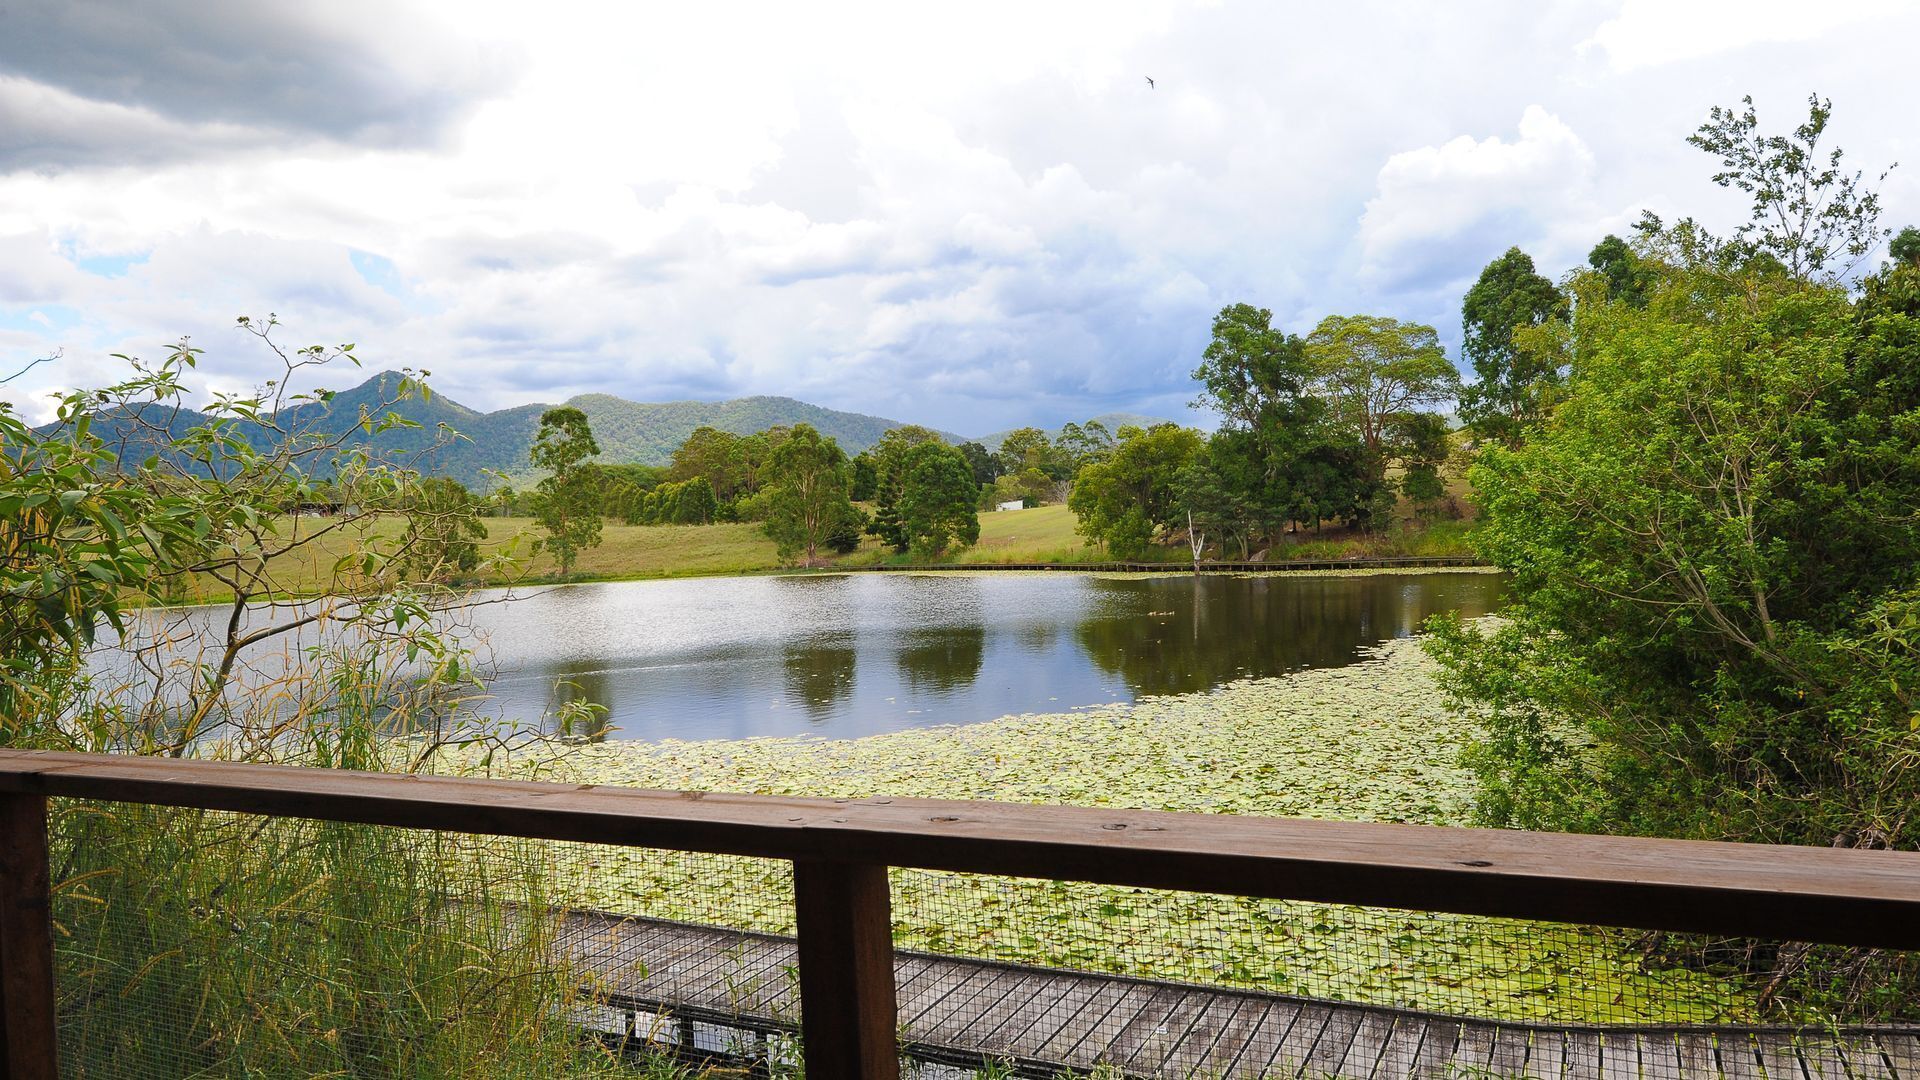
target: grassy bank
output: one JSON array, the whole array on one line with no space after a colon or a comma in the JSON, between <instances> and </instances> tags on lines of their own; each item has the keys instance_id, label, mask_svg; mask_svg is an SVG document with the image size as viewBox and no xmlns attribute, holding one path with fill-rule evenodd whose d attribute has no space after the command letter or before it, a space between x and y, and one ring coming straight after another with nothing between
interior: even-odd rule
<instances>
[{"instance_id":1,"label":"grassy bank","mask_svg":"<svg viewBox=\"0 0 1920 1080\"><path fill-rule=\"evenodd\" d=\"M569 581L590 581L769 573L793 568L755 523L722 523L705 526L630 526L609 522L603 526L602 544L581 552ZM1068 565L1108 561L1111 554L1087 543L1075 532L1076 518L1063 504L1016 511L982 513L980 541L945 560L955 566L1042 562ZM281 522L284 535L315 538L272 562L274 585L282 595L311 595L337 579L336 568L372 542L395 540L402 525L397 519L378 519L362 526L335 529L327 519L301 518ZM1336 530L1304 533L1294 542L1269 550L1269 560L1471 554L1465 521L1442 521L1425 528L1405 523L1379 536ZM533 552L540 530L530 517L483 518L487 533L482 552L488 561L468 584L491 586L558 580L558 565L549 554ZM914 562L868 538L855 553L824 558L826 568ZM174 600L184 603L218 602L231 594L222 583L206 576ZM1191 558L1185 547L1155 549L1153 556L1176 566Z\"/></svg>"},{"instance_id":2,"label":"grassy bank","mask_svg":"<svg viewBox=\"0 0 1920 1080\"><path fill-rule=\"evenodd\" d=\"M551 779L651 787L838 797L933 797L1441 824L1461 824L1469 807L1473 780L1454 763L1471 727L1440 708L1427 661L1412 642L1398 642L1358 666L1233 684L1214 692L840 741L808 738L579 746L536 766ZM1678 1022L1748 1017L1754 1010L1738 984L1703 972L1651 967L1621 933L1487 919L1038 881L1015 881L895 871L895 918L902 947L1157 978L1190 979L1315 996L1513 1019ZM556 871L578 903L617 911L791 932L791 886L784 863L587 847L559 857Z\"/></svg>"}]
</instances>

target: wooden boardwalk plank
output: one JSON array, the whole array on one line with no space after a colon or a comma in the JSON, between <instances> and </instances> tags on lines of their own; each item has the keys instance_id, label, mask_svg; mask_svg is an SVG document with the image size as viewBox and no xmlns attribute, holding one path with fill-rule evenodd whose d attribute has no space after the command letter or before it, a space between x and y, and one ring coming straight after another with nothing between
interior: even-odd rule
<instances>
[{"instance_id":1,"label":"wooden boardwalk plank","mask_svg":"<svg viewBox=\"0 0 1920 1080\"><path fill-rule=\"evenodd\" d=\"M952 1032L953 1037L942 1041L995 1056L1001 1053L998 1037L1004 1028L1051 999L1049 994L1054 988L1044 974L1035 973L1021 977L1000 1000Z\"/></svg>"},{"instance_id":2,"label":"wooden boardwalk plank","mask_svg":"<svg viewBox=\"0 0 1920 1080\"><path fill-rule=\"evenodd\" d=\"M1421 1051L1431 1029L1436 1030L1444 1027L1413 1016L1397 1017L1391 1033L1386 1040L1373 1074L1381 1080L1406 1080L1414 1075Z\"/></svg>"},{"instance_id":3,"label":"wooden boardwalk plank","mask_svg":"<svg viewBox=\"0 0 1920 1080\"><path fill-rule=\"evenodd\" d=\"M1531 1033L1527 1028L1502 1026L1496 1029L1492 1048L1489 1053L1486 1068L1491 1077L1527 1077L1527 1063L1531 1049Z\"/></svg>"},{"instance_id":4,"label":"wooden boardwalk plank","mask_svg":"<svg viewBox=\"0 0 1920 1080\"><path fill-rule=\"evenodd\" d=\"M1445 1064L1449 1072L1473 1075L1484 1074L1491 1054L1495 1030L1491 1024L1473 1022L1462 1022L1460 1036L1452 1056Z\"/></svg>"},{"instance_id":5,"label":"wooden boardwalk plank","mask_svg":"<svg viewBox=\"0 0 1920 1080\"><path fill-rule=\"evenodd\" d=\"M1810 1035L1796 1042L1803 1067L1812 1080L1849 1080L1853 1074L1835 1039L1827 1035Z\"/></svg>"},{"instance_id":6,"label":"wooden boardwalk plank","mask_svg":"<svg viewBox=\"0 0 1920 1080\"><path fill-rule=\"evenodd\" d=\"M1152 993L1144 984L1107 979L1099 981L1095 994L1083 1004L1078 1012L1069 1017L1032 1052L1036 1060L1056 1062L1071 1066L1082 1062L1082 1046L1094 1048L1086 1052L1085 1062L1091 1064L1093 1054L1108 1043L1118 1027L1111 1027L1114 1015L1131 1016L1139 1003Z\"/></svg>"},{"instance_id":7,"label":"wooden boardwalk plank","mask_svg":"<svg viewBox=\"0 0 1920 1080\"><path fill-rule=\"evenodd\" d=\"M1191 990L1178 1002L1161 1023L1143 1031L1139 1045L1129 1056L1123 1067L1126 1071L1153 1076L1180 1074L1170 1066L1170 1058L1174 1050L1215 1001L1213 995L1203 990Z\"/></svg>"},{"instance_id":8,"label":"wooden boardwalk plank","mask_svg":"<svg viewBox=\"0 0 1920 1080\"><path fill-rule=\"evenodd\" d=\"M1219 1076L1253 1035L1268 1009L1268 1003L1254 996L1241 994L1229 1003L1230 1008L1208 1008L1189 1030L1186 1037L1169 1056L1169 1065L1176 1075L1206 1077Z\"/></svg>"},{"instance_id":9,"label":"wooden boardwalk plank","mask_svg":"<svg viewBox=\"0 0 1920 1080\"><path fill-rule=\"evenodd\" d=\"M1698 1077L1704 1080L1717 1080L1721 1075L1712 1035L1705 1033L1683 1032L1676 1035L1674 1042L1676 1056L1682 1077Z\"/></svg>"},{"instance_id":10,"label":"wooden boardwalk plank","mask_svg":"<svg viewBox=\"0 0 1920 1080\"><path fill-rule=\"evenodd\" d=\"M1019 1005L1008 1005L1008 999L1017 994L1033 994L1031 976L1002 969L990 969L994 976L964 997L935 1002L914 1023L914 1039L935 1045L966 1045L969 1033L991 1017L999 1017L995 1010Z\"/></svg>"},{"instance_id":11,"label":"wooden boardwalk plank","mask_svg":"<svg viewBox=\"0 0 1920 1080\"><path fill-rule=\"evenodd\" d=\"M1078 1014L1090 1003L1097 993L1101 980L1083 976L1057 976L1056 980L1064 991L1035 1016L1023 1018L1023 1026L1006 1041L1006 1053L1022 1058L1035 1058L1040 1048L1074 1016Z\"/></svg>"},{"instance_id":12,"label":"wooden boardwalk plank","mask_svg":"<svg viewBox=\"0 0 1920 1080\"><path fill-rule=\"evenodd\" d=\"M1305 1010L1297 1001L1275 1001L1233 1059L1227 1062L1223 1071L1229 1077L1255 1077L1263 1075L1290 1031L1296 1026Z\"/></svg>"},{"instance_id":13,"label":"wooden boardwalk plank","mask_svg":"<svg viewBox=\"0 0 1920 1080\"><path fill-rule=\"evenodd\" d=\"M1337 1006L1325 1022L1321 1037L1307 1059L1304 1072L1307 1077L1335 1076L1352 1045L1363 1015L1362 1011L1348 1006Z\"/></svg>"},{"instance_id":14,"label":"wooden boardwalk plank","mask_svg":"<svg viewBox=\"0 0 1920 1080\"><path fill-rule=\"evenodd\" d=\"M1344 1058L1332 1071L1335 1075L1365 1079L1377 1076L1381 1060L1387 1049L1387 1045L1400 1021L1399 1017L1389 1013L1367 1012L1362 1014Z\"/></svg>"},{"instance_id":15,"label":"wooden boardwalk plank","mask_svg":"<svg viewBox=\"0 0 1920 1080\"><path fill-rule=\"evenodd\" d=\"M1266 1066L1258 1075L1280 1077L1298 1077L1304 1073L1308 1060L1320 1038L1324 1034L1328 1019L1334 1011L1332 1007L1325 1005L1304 1006L1283 1039L1275 1046Z\"/></svg>"},{"instance_id":16,"label":"wooden boardwalk plank","mask_svg":"<svg viewBox=\"0 0 1920 1080\"><path fill-rule=\"evenodd\" d=\"M1101 1064L1122 1066L1129 1075L1183 1077L1339 1077L1345 1080L1409 1080L1413 1077L1480 1076L1550 1080L1700 1077L1716 1080L1920 1080L1920 1030L1847 1035L1728 1029L1667 1030L1505 1025L1259 993L1003 964L966 958L901 952L894 960L900 1022L905 1039L945 1053L1020 1060L1031 1069L1089 1069ZM574 913L557 931L556 949L595 974L594 987L650 1011L736 1016L747 1026L790 1029L797 1019L792 938L599 913Z\"/></svg>"},{"instance_id":17,"label":"wooden boardwalk plank","mask_svg":"<svg viewBox=\"0 0 1920 1080\"><path fill-rule=\"evenodd\" d=\"M1769 1080L1807 1080L1790 1036L1769 1034L1758 1037L1756 1043L1763 1071Z\"/></svg>"},{"instance_id":18,"label":"wooden boardwalk plank","mask_svg":"<svg viewBox=\"0 0 1920 1080\"><path fill-rule=\"evenodd\" d=\"M1834 1047L1844 1060L1848 1075L1856 1080L1893 1080L1893 1074L1879 1048L1872 1039L1864 1039L1838 1045Z\"/></svg>"},{"instance_id":19,"label":"wooden boardwalk plank","mask_svg":"<svg viewBox=\"0 0 1920 1080\"><path fill-rule=\"evenodd\" d=\"M900 1026L908 1039L922 1039L922 1024L935 1015L947 1015L977 1002L980 996L991 991L1005 973L1000 969L981 965L970 966L962 971L958 980L944 985L945 993L914 997L909 981L901 977L899 968L905 965L896 965L896 985L898 989L898 1015Z\"/></svg>"},{"instance_id":20,"label":"wooden boardwalk plank","mask_svg":"<svg viewBox=\"0 0 1920 1080\"><path fill-rule=\"evenodd\" d=\"M1602 1041L1597 1032L1583 1030L1567 1032L1563 1058L1565 1065L1564 1074L1570 1080L1596 1077L1600 1075L1602 1055Z\"/></svg>"},{"instance_id":21,"label":"wooden boardwalk plank","mask_svg":"<svg viewBox=\"0 0 1920 1080\"><path fill-rule=\"evenodd\" d=\"M1920 1033L1903 1033L1899 1034L1877 1034L1874 1040L1898 1080L1920 1080Z\"/></svg>"}]
</instances>

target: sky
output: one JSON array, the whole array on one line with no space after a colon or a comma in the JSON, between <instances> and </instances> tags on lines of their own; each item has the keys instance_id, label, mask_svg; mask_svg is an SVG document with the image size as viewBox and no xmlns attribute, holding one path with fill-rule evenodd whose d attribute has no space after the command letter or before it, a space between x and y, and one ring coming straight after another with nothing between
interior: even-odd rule
<instances>
[{"instance_id":1,"label":"sky","mask_svg":"<svg viewBox=\"0 0 1920 1080\"><path fill-rule=\"evenodd\" d=\"M56 353L0 389L30 419L46 418L48 392L118 376L117 352L156 360L183 336L205 351L193 383L202 391L244 391L273 374L272 357L233 320L277 313L285 345L353 342L367 369L425 368L438 393L483 410L598 391L648 401L778 395L972 434L1122 410L1193 420L1191 376L1220 307L1249 301L1300 333L1330 313L1382 315L1434 325L1457 356L1460 297L1488 261L1517 244L1556 279L1647 209L1729 227L1745 216L1742 198L1712 185L1713 161L1683 141L1713 107L1753 94L1765 129L1784 131L1804 119L1810 92L1834 100L1830 140L1871 177L1903 161L1879 187L1889 226L1920 222L1918 3L1640 0L1438 4L1338 3L650 4L0 0L0 377Z\"/></svg>"}]
</instances>

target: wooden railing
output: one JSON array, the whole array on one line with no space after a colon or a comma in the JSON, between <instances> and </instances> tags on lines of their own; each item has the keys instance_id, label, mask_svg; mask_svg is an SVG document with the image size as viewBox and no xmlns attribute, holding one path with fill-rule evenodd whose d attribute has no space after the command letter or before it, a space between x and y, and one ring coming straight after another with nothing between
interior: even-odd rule
<instances>
[{"instance_id":1,"label":"wooden railing","mask_svg":"<svg viewBox=\"0 0 1920 1080\"><path fill-rule=\"evenodd\" d=\"M888 867L906 867L1675 931L1901 949L1920 948L1920 853L1788 847L995 803L880 798L852 801L373 774L273 766L27 751L0 751L0 1059L11 1078L53 1077L57 1065L47 849L47 798L61 796L460 832L765 857L793 861L803 1050L809 1077L892 1078L898 1076Z\"/></svg>"}]
</instances>

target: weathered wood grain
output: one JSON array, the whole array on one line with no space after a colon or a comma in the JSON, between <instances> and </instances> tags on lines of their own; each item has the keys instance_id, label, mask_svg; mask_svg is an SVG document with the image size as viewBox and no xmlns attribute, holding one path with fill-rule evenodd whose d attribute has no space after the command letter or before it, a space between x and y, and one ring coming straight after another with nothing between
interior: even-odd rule
<instances>
[{"instance_id":1,"label":"weathered wood grain","mask_svg":"<svg viewBox=\"0 0 1920 1080\"><path fill-rule=\"evenodd\" d=\"M974 802L898 799L848 801L373 774L236 763L0 750L0 793L73 796L444 830L817 861L853 858L872 864L1523 918L1893 948L1920 948L1920 852L1794 847Z\"/></svg>"},{"instance_id":2,"label":"weathered wood grain","mask_svg":"<svg viewBox=\"0 0 1920 1080\"><path fill-rule=\"evenodd\" d=\"M58 1076L55 995L46 798L34 794L0 794L0 1074L21 1080L54 1080Z\"/></svg>"}]
</instances>

